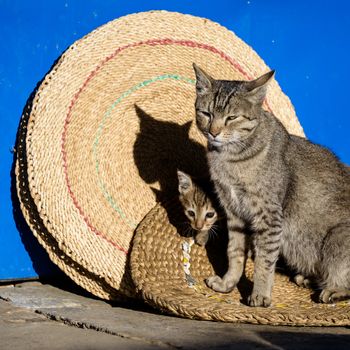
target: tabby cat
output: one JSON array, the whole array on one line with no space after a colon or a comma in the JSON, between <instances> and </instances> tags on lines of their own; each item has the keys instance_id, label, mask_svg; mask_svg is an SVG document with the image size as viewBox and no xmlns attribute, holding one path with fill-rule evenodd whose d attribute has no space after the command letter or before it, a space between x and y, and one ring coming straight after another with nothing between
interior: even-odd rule
<instances>
[{"instance_id":1,"label":"tabby cat","mask_svg":"<svg viewBox=\"0 0 350 350\"><path fill-rule=\"evenodd\" d=\"M184 212L187 217L192 228L195 232L195 241L198 245L203 246L207 243L210 234L215 232L215 223L218 219L218 215L208 195L192 180L190 176L180 170L177 171L179 184L178 188L179 192L179 198L184 210Z\"/></svg>"},{"instance_id":2,"label":"tabby cat","mask_svg":"<svg viewBox=\"0 0 350 350\"><path fill-rule=\"evenodd\" d=\"M214 79L194 64L197 97L195 102L197 126L208 140L208 150L207 154L211 177L221 204L226 212L229 235L228 253L229 265L227 272L223 277L214 276L207 279L207 285L216 291L229 292L236 286L242 274L248 239L252 239L253 251L255 257L253 289L248 301L251 306L270 306L276 261L280 253L288 265L299 274L296 279L301 285L304 279L315 278L321 290L320 302L329 303L350 298L350 171L330 151L303 138L289 134L279 120L270 112L263 110L262 105L266 95L267 85L274 75L273 70L252 81L231 81ZM248 237L247 228L252 234Z\"/></svg>"}]
</instances>

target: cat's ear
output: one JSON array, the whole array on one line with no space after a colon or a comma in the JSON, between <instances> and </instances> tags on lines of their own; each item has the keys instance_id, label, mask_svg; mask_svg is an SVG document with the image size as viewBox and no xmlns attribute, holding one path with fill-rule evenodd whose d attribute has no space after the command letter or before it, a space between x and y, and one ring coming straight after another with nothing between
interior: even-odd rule
<instances>
[{"instance_id":1,"label":"cat's ear","mask_svg":"<svg viewBox=\"0 0 350 350\"><path fill-rule=\"evenodd\" d=\"M272 70L254 80L247 82L245 85L246 96L248 100L255 104L262 104L266 96L267 88L268 83L269 83L274 76L276 71Z\"/></svg>"},{"instance_id":2,"label":"cat's ear","mask_svg":"<svg viewBox=\"0 0 350 350\"><path fill-rule=\"evenodd\" d=\"M178 179L179 183L178 189L180 194L185 194L189 192L192 189L193 185L191 177L185 173L179 170L177 170Z\"/></svg>"},{"instance_id":3,"label":"cat's ear","mask_svg":"<svg viewBox=\"0 0 350 350\"><path fill-rule=\"evenodd\" d=\"M214 79L205 72L194 63L193 62L193 67L195 72L196 78L196 90L198 95L204 95L211 91L213 84Z\"/></svg>"}]
</instances>

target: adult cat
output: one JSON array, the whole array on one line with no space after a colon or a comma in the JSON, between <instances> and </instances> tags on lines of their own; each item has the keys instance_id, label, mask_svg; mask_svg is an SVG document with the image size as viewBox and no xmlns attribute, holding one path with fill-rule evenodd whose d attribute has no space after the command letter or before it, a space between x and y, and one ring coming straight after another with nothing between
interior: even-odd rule
<instances>
[{"instance_id":1,"label":"adult cat","mask_svg":"<svg viewBox=\"0 0 350 350\"><path fill-rule=\"evenodd\" d=\"M290 135L278 119L271 113L264 110L262 104L266 94L267 84L275 74L271 71L252 81L237 81L215 80L194 64L197 81L196 86L197 97L195 101L197 126L208 139L208 159L210 174L220 201L226 213L229 233L228 255L229 265L227 273L222 277L214 276L207 279L208 286L218 292L229 292L236 286L242 274L247 246L247 227L251 234L254 257L254 287L247 303L252 306L270 306L276 260L280 253L290 267L303 276L316 279L321 289L320 301L327 303L350 297L350 171L331 152L300 137Z\"/></svg>"}]
</instances>

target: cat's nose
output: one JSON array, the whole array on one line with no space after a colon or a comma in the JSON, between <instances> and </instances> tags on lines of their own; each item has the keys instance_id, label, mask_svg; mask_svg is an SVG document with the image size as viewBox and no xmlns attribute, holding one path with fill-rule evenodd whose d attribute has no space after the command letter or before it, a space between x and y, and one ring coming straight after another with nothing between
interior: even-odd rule
<instances>
[{"instance_id":1,"label":"cat's nose","mask_svg":"<svg viewBox=\"0 0 350 350\"><path fill-rule=\"evenodd\" d=\"M204 224L205 223L197 223L196 222L195 227L197 230L201 230L203 228Z\"/></svg>"},{"instance_id":2,"label":"cat's nose","mask_svg":"<svg viewBox=\"0 0 350 350\"><path fill-rule=\"evenodd\" d=\"M219 130L209 130L209 134L214 140L215 138L215 137L219 135L221 131Z\"/></svg>"}]
</instances>

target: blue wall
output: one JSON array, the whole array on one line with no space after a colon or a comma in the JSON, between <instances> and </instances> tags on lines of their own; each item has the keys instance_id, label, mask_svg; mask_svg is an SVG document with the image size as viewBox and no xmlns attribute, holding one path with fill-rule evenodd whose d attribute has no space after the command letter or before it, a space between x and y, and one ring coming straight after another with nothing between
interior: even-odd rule
<instances>
[{"instance_id":1,"label":"blue wall","mask_svg":"<svg viewBox=\"0 0 350 350\"><path fill-rule=\"evenodd\" d=\"M11 151L14 144L18 122L27 99L38 81L42 79L57 57L72 43L95 28L111 20L126 14L154 9L162 9L202 16L218 22L230 29L255 49L268 65L277 71L276 77L285 93L290 97L307 135L311 140L328 146L345 162L350 163L349 113L347 108L350 52L350 1L313 1L249 0L184 1L175 0L161 1L151 0L145 1L87 0L66 1L50 0L0 0L0 115L1 119L0 138L0 278L30 277L39 274L51 274L55 271L45 255L30 236L19 216L14 219L10 188L10 174L13 158Z\"/></svg>"}]
</instances>

